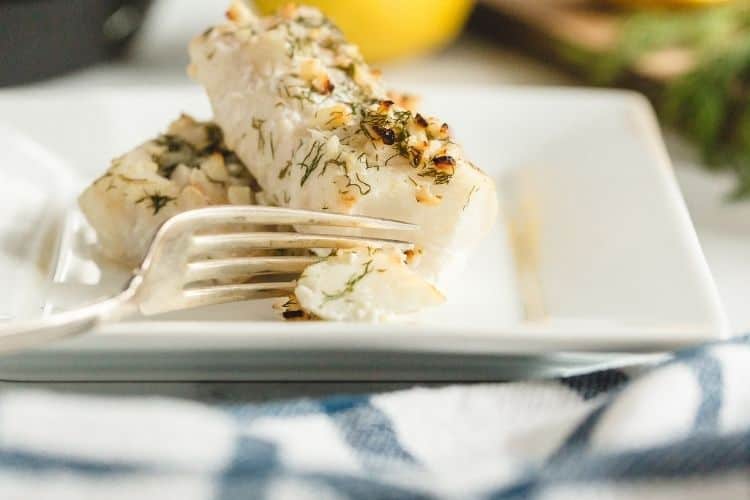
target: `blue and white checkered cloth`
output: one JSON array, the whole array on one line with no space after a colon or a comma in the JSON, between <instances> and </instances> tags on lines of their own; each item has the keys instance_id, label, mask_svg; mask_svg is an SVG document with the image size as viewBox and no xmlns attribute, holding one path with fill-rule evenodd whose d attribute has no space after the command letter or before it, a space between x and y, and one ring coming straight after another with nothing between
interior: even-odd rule
<instances>
[{"instance_id":1,"label":"blue and white checkered cloth","mask_svg":"<svg viewBox=\"0 0 750 500\"><path fill-rule=\"evenodd\" d=\"M458 498L503 499L750 499L750 337L679 353L675 360L635 375L612 370L559 380L409 390L369 396L338 396L320 400L306 399L259 405L214 406L160 398L98 398L25 391L0 393L0 500L90 499L229 500L243 499Z\"/></svg>"}]
</instances>

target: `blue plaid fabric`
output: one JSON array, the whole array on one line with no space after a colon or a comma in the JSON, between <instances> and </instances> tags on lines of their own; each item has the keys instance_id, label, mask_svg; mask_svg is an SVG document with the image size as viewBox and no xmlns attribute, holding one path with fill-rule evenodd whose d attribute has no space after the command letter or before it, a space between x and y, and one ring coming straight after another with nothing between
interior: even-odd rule
<instances>
[{"instance_id":1,"label":"blue plaid fabric","mask_svg":"<svg viewBox=\"0 0 750 500\"><path fill-rule=\"evenodd\" d=\"M320 400L304 399L261 405L214 406L161 398L97 398L24 391L0 394L0 499L181 499L418 499L441 498L514 499L750 499L750 337L678 353L669 363L627 372L611 370L558 380L415 389L367 396L336 396Z\"/></svg>"}]
</instances>

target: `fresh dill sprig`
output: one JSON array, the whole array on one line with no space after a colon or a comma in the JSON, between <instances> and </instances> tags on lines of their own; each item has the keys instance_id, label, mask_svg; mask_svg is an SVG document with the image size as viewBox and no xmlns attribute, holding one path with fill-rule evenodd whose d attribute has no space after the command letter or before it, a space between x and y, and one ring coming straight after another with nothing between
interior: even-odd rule
<instances>
[{"instance_id":1,"label":"fresh dill sprig","mask_svg":"<svg viewBox=\"0 0 750 500\"><path fill-rule=\"evenodd\" d=\"M163 208L170 202L174 201L176 198L164 195L157 192L152 194L146 194L140 199L136 200L136 205L145 201L150 201L151 204L150 207L153 211L153 215L157 215L159 211Z\"/></svg>"},{"instance_id":2,"label":"fresh dill sprig","mask_svg":"<svg viewBox=\"0 0 750 500\"><path fill-rule=\"evenodd\" d=\"M448 184L453 176L453 172L448 170L448 172L431 167L422 171L417 174L420 177L432 178L435 185L436 184Z\"/></svg>"},{"instance_id":3,"label":"fresh dill sprig","mask_svg":"<svg viewBox=\"0 0 750 500\"><path fill-rule=\"evenodd\" d=\"M339 167L348 175L348 168L345 161L341 159L341 153L339 153L336 158L331 158L327 160L324 163L323 167L319 173L319 177L323 176L326 172L329 165L335 165Z\"/></svg>"},{"instance_id":4,"label":"fresh dill sprig","mask_svg":"<svg viewBox=\"0 0 750 500\"><path fill-rule=\"evenodd\" d=\"M369 170L369 169L374 168L377 170L380 170L380 165L376 163L374 163L370 164L369 159L366 153L365 152L361 152L357 157L357 161L362 162L364 162L365 166L365 168Z\"/></svg>"},{"instance_id":5,"label":"fresh dill sprig","mask_svg":"<svg viewBox=\"0 0 750 500\"><path fill-rule=\"evenodd\" d=\"M708 167L715 171L729 171L738 179L733 195L736 198L750 198L750 72L750 3L740 1L720 6L687 10L645 10L626 15L621 23L619 41L612 48L596 52L566 43L560 51L563 60L580 70L594 83L605 85L624 83L635 84L648 92L664 122L680 131L698 147ZM638 64L645 55L668 49L677 49L694 59L692 66L685 73L668 80L644 86L635 76L639 75Z\"/></svg>"},{"instance_id":6,"label":"fresh dill sprig","mask_svg":"<svg viewBox=\"0 0 750 500\"><path fill-rule=\"evenodd\" d=\"M310 103L315 103L315 100L313 96L313 90L309 86L288 84L281 87L284 96L291 99L295 99L301 102L306 101Z\"/></svg>"},{"instance_id":7,"label":"fresh dill sprig","mask_svg":"<svg viewBox=\"0 0 750 500\"><path fill-rule=\"evenodd\" d=\"M364 181L359 175L359 173L355 173L355 177L357 182L353 182L351 177L347 175L347 184L344 188L352 187L356 187L361 195L365 195L369 194L372 189L371 185Z\"/></svg>"},{"instance_id":8,"label":"fresh dill sprig","mask_svg":"<svg viewBox=\"0 0 750 500\"><path fill-rule=\"evenodd\" d=\"M382 112L379 110L372 111L359 108L360 115L361 116L359 129L371 142L378 138L385 144L393 147L398 155L409 158L408 140L410 136L408 129L408 125L412 117L412 113L407 110L402 110L390 112Z\"/></svg>"},{"instance_id":9,"label":"fresh dill sprig","mask_svg":"<svg viewBox=\"0 0 750 500\"><path fill-rule=\"evenodd\" d=\"M164 151L152 157L158 166L157 173L161 176L169 179L178 165L184 165L191 168L196 168L199 164L198 158L201 153L190 143L184 139L176 135L168 134L162 134L154 141L157 145L165 147Z\"/></svg>"}]
</instances>

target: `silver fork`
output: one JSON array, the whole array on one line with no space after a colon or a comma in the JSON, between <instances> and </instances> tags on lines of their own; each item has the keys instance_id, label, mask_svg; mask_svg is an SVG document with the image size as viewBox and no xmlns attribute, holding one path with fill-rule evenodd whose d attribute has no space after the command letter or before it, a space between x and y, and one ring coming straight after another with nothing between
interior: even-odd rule
<instances>
[{"instance_id":1,"label":"silver fork","mask_svg":"<svg viewBox=\"0 0 750 500\"><path fill-rule=\"evenodd\" d=\"M53 314L41 319L0 324L0 351L9 351L36 346L55 340L87 332L102 322L113 321L138 312L147 315L214 304L287 295L296 285L294 278L308 266L322 259L315 256L247 255L251 251L280 249L347 248L366 247L375 248L392 247L407 251L414 246L408 241L368 237L297 232L276 232L251 230L247 226L314 226L323 228L358 229L396 231L413 231L417 226L399 221L305 210L255 206L216 206L181 213L167 220L157 232L143 261L120 294L77 309Z\"/></svg>"}]
</instances>

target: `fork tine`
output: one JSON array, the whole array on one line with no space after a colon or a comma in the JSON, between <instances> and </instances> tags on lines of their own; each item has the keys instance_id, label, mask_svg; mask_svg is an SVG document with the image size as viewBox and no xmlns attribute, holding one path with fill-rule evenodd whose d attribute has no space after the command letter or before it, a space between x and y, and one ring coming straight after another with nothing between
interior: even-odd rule
<instances>
[{"instance_id":1,"label":"fork tine","mask_svg":"<svg viewBox=\"0 0 750 500\"><path fill-rule=\"evenodd\" d=\"M323 257L309 256L260 256L252 257L206 260L188 263L186 282L192 282L213 279L229 279L250 276L255 276L273 273L300 273L308 266L320 261Z\"/></svg>"},{"instance_id":2,"label":"fork tine","mask_svg":"<svg viewBox=\"0 0 750 500\"><path fill-rule=\"evenodd\" d=\"M217 224L293 225L314 225L369 229L374 229L404 231L414 231L419 227L413 224L400 221L356 215L350 215L317 211L275 207L253 206L237 206L229 205L208 207L189 211L176 215L173 219L187 221L198 230L215 228Z\"/></svg>"},{"instance_id":3,"label":"fork tine","mask_svg":"<svg viewBox=\"0 0 750 500\"><path fill-rule=\"evenodd\" d=\"M237 301L265 298L281 297L287 295L294 290L297 282L291 281L289 282L236 284L212 286L197 288L187 289L183 291L183 301L184 307L193 307Z\"/></svg>"},{"instance_id":4,"label":"fork tine","mask_svg":"<svg viewBox=\"0 0 750 500\"><path fill-rule=\"evenodd\" d=\"M267 232L259 232L255 233L236 233L209 235L199 235L193 236L193 254L203 254L230 250L232 251L258 249L341 248L371 247L375 248L394 247L400 250L408 250L413 248L413 244L405 241L385 239L348 236L328 235L301 233Z\"/></svg>"}]
</instances>

